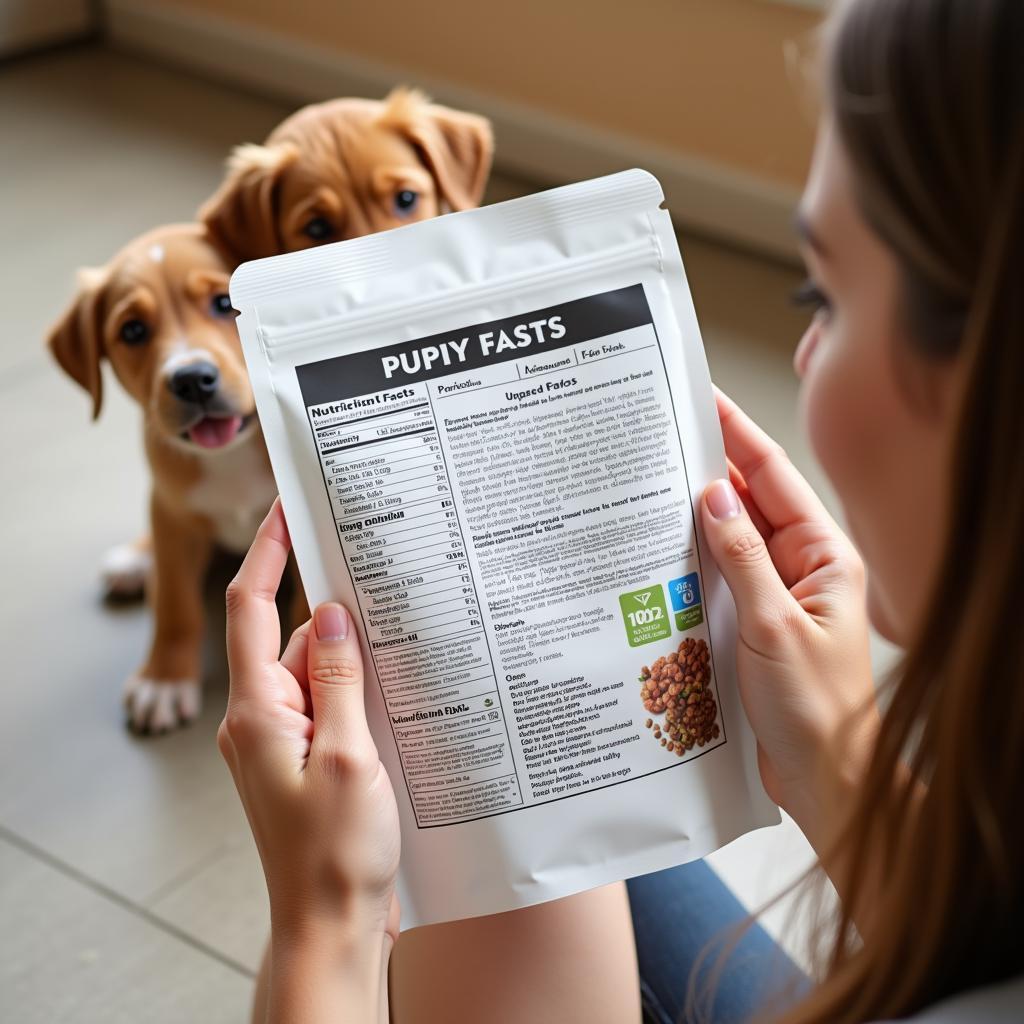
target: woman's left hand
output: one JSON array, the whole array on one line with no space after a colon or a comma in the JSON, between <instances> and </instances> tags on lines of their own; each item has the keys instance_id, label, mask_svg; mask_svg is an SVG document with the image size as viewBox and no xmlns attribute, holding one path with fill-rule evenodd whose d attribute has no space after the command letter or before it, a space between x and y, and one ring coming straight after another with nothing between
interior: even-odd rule
<instances>
[{"instance_id":1,"label":"woman's left hand","mask_svg":"<svg viewBox=\"0 0 1024 1024\"><path fill-rule=\"evenodd\" d=\"M389 953L398 931L398 907L393 893L400 848L399 820L393 790L370 734L364 711L362 654L351 616L339 603L318 606L312 620L296 631L279 659L281 632L275 599L291 546L279 500L264 521L242 566L227 590L227 636L231 683L226 714L218 732L218 744L234 778L260 854L270 895L273 957L292 949L300 958L329 947L328 957L341 962Z\"/></svg>"}]
</instances>

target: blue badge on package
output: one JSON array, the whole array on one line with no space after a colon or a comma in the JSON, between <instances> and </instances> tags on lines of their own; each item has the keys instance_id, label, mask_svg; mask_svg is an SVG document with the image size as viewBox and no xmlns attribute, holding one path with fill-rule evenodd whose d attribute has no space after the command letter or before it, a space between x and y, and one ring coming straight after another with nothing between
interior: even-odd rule
<instances>
[{"instance_id":1,"label":"blue badge on package","mask_svg":"<svg viewBox=\"0 0 1024 1024\"><path fill-rule=\"evenodd\" d=\"M679 578L669 581L669 589L672 605L674 611L682 611L701 603L700 589L698 573L694 572Z\"/></svg>"},{"instance_id":2,"label":"blue badge on package","mask_svg":"<svg viewBox=\"0 0 1024 1024\"><path fill-rule=\"evenodd\" d=\"M669 581L668 587L672 605L676 630L683 631L690 630L703 622L700 588L698 573L694 572Z\"/></svg>"}]
</instances>

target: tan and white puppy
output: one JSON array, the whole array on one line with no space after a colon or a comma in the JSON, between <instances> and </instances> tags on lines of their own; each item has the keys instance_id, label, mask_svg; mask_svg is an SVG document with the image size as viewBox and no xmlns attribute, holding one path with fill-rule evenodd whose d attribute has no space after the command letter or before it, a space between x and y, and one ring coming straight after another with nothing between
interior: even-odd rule
<instances>
[{"instance_id":1,"label":"tan and white puppy","mask_svg":"<svg viewBox=\"0 0 1024 1024\"><path fill-rule=\"evenodd\" d=\"M238 554L246 551L276 492L239 343L228 292L229 267L201 224L184 224L159 227L127 244L105 267L80 272L78 288L70 306L48 336L48 345L62 368L92 395L94 419L102 407L102 361L107 360L124 389L143 409L144 443L151 472L151 575L146 588L154 612L154 633L148 657L126 685L125 702L130 725L141 732L164 732L192 719L199 713L204 578L216 544ZM147 575L150 543L143 541L116 550L104 571L111 591L131 589Z\"/></svg>"},{"instance_id":2,"label":"tan and white puppy","mask_svg":"<svg viewBox=\"0 0 1024 1024\"><path fill-rule=\"evenodd\" d=\"M382 101L347 98L307 106L284 120L261 145L244 145L234 149L224 182L199 212L199 218L236 263L363 235L480 204L491 166L494 141L489 122L483 117L430 103L422 93L398 88Z\"/></svg>"}]
</instances>

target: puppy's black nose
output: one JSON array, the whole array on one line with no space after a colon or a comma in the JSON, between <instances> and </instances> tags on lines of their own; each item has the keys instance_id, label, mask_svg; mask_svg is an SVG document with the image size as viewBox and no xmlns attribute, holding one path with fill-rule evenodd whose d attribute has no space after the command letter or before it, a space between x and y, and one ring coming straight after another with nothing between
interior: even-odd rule
<instances>
[{"instance_id":1,"label":"puppy's black nose","mask_svg":"<svg viewBox=\"0 0 1024 1024\"><path fill-rule=\"evenodd\" d=\"M168 381L168 387L175 396L184 401L199 404L204 403L216 393L219 381L219 369L213 364L206 361L199 361L179 368L172 375Z\"/></svg>"}]
</instances>

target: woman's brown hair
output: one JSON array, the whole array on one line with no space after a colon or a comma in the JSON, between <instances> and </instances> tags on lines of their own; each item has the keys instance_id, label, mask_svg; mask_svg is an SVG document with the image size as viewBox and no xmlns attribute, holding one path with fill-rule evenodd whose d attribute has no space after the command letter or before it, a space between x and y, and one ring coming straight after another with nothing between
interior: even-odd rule
<instances>
[{"instance_id":1,"label":"woman's brown hair","mask_svg":"<svg viewBox=\"0 0 1024 1024\"><path fill-rule=\"evenodd\" d=\"M867 222L897 255L903 277L903 308L911 352L893 353L901 367L957 360L965 380L951 475L948 536L934 591L923 622L895 674L873 761L841 837L845 898L821 986L782 1018L788 1024L851 1024L907 1016L943 998L1024 972L1024 613L1024 4L1019 0L845 0L830 17L825 34L826 101L853 172L855 197ZM858 937L849 908L873 901L864 931Z\"/></svg>"}]
</instances>

